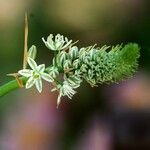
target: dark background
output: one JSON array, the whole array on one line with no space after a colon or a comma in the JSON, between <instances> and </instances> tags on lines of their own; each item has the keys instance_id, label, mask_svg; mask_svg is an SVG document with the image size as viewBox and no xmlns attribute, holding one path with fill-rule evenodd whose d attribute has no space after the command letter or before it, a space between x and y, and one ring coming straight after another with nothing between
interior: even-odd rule
<instances>
[{"instance_id":1,"label":"dark background","mask_svg":"<svg viewBox=\"0 0 150 150\"><path fill-rule=\"evenodd\" d=\"M38 64L45 63L50 65L53 52L45 47L41 39L43 37L47 37L50 33L55 34L60 33L75 41L79 40L78 47L93 45L96 43L100 46L106 45L114 45L122 43L134 42L138 43L141 48L141 56L139 60L139 69L132 79L117 84L107 85L99 85L99 88L91 88L86 82L78 89L78 93L70 100L64 98L58 110L56 108L57 93L51 93L49 86L45 82L45 87L41 95L33 88L30 90L19 89L7 95L0 99L0 149L3 150L91 150L146 150L150 149L150 81L149 73L150 65L150 20L149 16L150 12L150 1L146 0L78 0L74 1L68 0L25 0L6 0L0 2L0 85L12 79L12 77L7 77L6 74L18 71L22 67L24 31L24 14L28 11L29 27L29 47L33 44L37 46L38 50L38 55L37 60Z\"/></svg>"}]
</instances>

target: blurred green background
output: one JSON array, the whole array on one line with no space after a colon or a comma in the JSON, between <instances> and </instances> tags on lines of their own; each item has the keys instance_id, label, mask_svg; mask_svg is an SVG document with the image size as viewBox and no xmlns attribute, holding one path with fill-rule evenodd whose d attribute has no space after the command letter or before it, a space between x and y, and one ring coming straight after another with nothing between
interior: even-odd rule
<instances>
[{"instance_id":1,"label":"blurred green background","mask_svg":"<svg viewBox=\"0 0 150 150\"><path fill-rule=\"evenodd\" d=\"M44 63L49 64L53 55L44 45L41 39L43 37L47 37L50 33L55 34L60 33L75 41L79 39L79 47L92 45L96 43L100 46L106 45L114 45L122 43L134 42L138 43L141 48L141 56L139 62L139 69L133 79L123 82L118 85L100 85L99 88L91 88L86 82L78 89L78 93L71 101L65 98L57 111L56 107L56 101L57 93L51 93L48 85L45 82L45 90L40 96L35 89L29 90L19 89L1 98L0 103L0 149L3 150L91 150L128 150L145 150L150 149L150 117L149 113L150 105L150 79L149 75L150 63L150 20L149 16L150 12L150 1L146 0L78 0L74 1L68 0L7 0L4 1L0 0L0 85L14 78L5 76L22 68L23 57L24 25L24 14L28 11L29 27L29 47L33 44L37 46L38 50L38 56L37 60L38 64Z\"/></svg>"}]
</instances>

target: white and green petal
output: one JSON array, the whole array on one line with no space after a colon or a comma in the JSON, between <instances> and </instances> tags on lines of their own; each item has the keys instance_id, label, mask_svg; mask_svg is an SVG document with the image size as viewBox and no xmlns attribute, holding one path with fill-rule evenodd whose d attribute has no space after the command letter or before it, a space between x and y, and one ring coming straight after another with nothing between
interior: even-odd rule
<instances>
[{"instance_id":1,"label":"white and green petal","mask_svg":"<svg viewBox=\"0 0 150 150\"><path fill-rule=\"evenodd\" d=\"M47 81L49 82L53 82L55 80L48 74L43 72L41 75L41 79L42 78Z\"/></svg>"},{"instance_id":2,"label":"white and green petal","mask_svg":"<svg viewBox=\"0 0 150 150\"><path fill-rule=\"evenodd\" d=\"M36 62L31 58L27 58L29 59L27 60L30 67L34 70L36 70L37 66Z\"/></svg>"},{"instance_id":3,"label":"white and green petal","mask_svg":"<svg viewBox=\"0 0 150 150\"><path fill-rule=\"evenodd\" d=\"M53 45L54 45L53 36L54 38L53 34L50 34L47 38L47 42Z\"/></svg>"},{"instance_id":4,"label":"white and green petal","mask_svg":"<svg viewBox=\"0 0 150 150\"><path fill-rule=\"evenodd\" d=\"M32 70L28 69L21 69L23 70L19 70L18 73L23 76L28 77L32 76L33 72Z\"/></svg>"},{"instance_id":5,"label":"white and green petal","mask_svg":"<svg viewBox=\"0 0 150 150\"><path fill-rule=\"evenodd\" d=\"M42 82L41 78L37 78L35 81L35 84L37 89L41 94L42 90Z\"/></svg>"},{"instance_id":6,"label":"white and green petal","mask_svg":"<svg viewBox=\"0 0 150 150\"><path fill-rule=\"evenodd\" d=\"M27 81L26 84L25 88L26 86L26 90L27 89L31 88L35 83L35 81L34 77L31 76Z\"/></svg>"},{"instance_id":7,"label":"white and green petal","mask_svg":"<svg viewBox=\"0 0 150 150\"><path fill-rule=\"evenodd\" d=\"M38 66L37 65L36 69L39 73L43 73L45 70L45 64L42 64Z\"/></svg>"},{"instance_id":8,"label":"white and green petal","mask_svg":"<svg viewBox=\"0 0 150 150\"><path fill-rule=\"evenodd\" d=\"M47 41L43 38L42 39L42 40L45 44L46 47L51 50L55 50L54 43L48 36Z\"/></svg>"},{"instance_id":9,"label":"white and green petal","mask_svg":"<svg viewBox=\"0 0 150 150\"><path fill-rule=\"evenodd\" d=\"M37 50L35 45L32 45L28 52L28 57L33 59L34 60L36 58Z\"/></svg>"}]
</instances>

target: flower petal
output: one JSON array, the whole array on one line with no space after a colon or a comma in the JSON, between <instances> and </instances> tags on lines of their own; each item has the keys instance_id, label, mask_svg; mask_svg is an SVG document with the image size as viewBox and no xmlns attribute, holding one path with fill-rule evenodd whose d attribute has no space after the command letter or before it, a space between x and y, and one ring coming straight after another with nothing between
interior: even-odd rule
<instances>
[{"instance_id":1,"label":"flower petal","mask_svg":"<svg viewBox=\"0 0 150 150\"><path fill-rule=\"evenodd\" d=\"M36 62L31 58L28 58L28 63L30 67L34 70L36 70L37 66Z\"/></svg>"},{"instance_id":2,"label":"flower petal","mask_svg":"<svg viewBox=\"0 0 150 150\"><path fill-rule=\"evenodd\" d=\"M42 82L41 78L37 78L39 79L36 79L35 84L37 89L41 94L42 90Z\"/></svg>"},{"instance_id":3,"label":"flower petal","mask_svg":"<svg viewBox=\"0 0 150 150\"><path fill-rule=\"evenodd\" d=\"M32 45L28 52L28 57L32 58L33 59L37 58L36 57L37 51L36 46Z\"/></svg>"},{"instance_id":4,"label":"flower petal","mask_svg":"<svg viewBox=\"0 0 150 150\"><path fill-rule=\"evenodd\" d=\"M41 76L43 79L49 82L53 82L54 80L50 75L46 73L42 73Z\"/></svg>"},{"instance_id":5,"label":"flower petal","mask_svg":"<svg viewBox=\"0 0 150 150\"><path fill-rule=\"evenodd\" d=\"M40 64L42 65L37 66L37 68L36 68L38 72L42 73L43 71L44 73L45 68L45 64Z\"/></svg>"},{"instance_id":6,"label":"flower petal","mask_svg":"<svg viewBox=\"0 0 150 150\"><path fill-rule=\"evenodd\" d=\"M46 39L45 41L44 37L42 37L42 41L46 44Z\"/></svg>"},{"instance_id":7,"label":"flower petal","mask_svg":"<svg viewBox=\"0 0 150 150\"><path fill-rule=\"evenodd\" d=\"M29 69L25 69L18 71L19 74L23 76L28 77L32 76L33 71Z\"/></svg>"},{"instance_id":8,"label":"flower petal","mask_svg":"<svg viewBox=\"0 0 150 150\"><path fill-rule=\"evenodd\" d=\"M63 42L57 41L59 42L56 42L55 46L57 50L61 47L62 43Z\"/></svg>"},{"instance_id":9,"label":"flower petal","mask_svg":"<svg viewBox=\"0 0 150 150\"><path fill-rule=\"evenodd\" d=\"M51 44L53 44L54 43L53 38L54 37L53 34L50 34L47 38L47 42Z\"/></svg>"},{"instance_id":10,"label":"flower petal","mask_svg":"<svg viewBox=\"0 0 150 150\"><path fill-rule=\"evenodd\" d=\"M69 42L64 45L61 49L64 49L68 47L72 42L72 40L69 41Z\"/></svg>"},{"instance_id":11,"label":"flower petal","mask_svg":"<svg viewBox=\"0 0 150 150\"><path fill-rule=\"evenodd\" d=\"M55 50L54 46L53 42L54 43L51 39L51 42L48 38L46 42L44 38L42 38L42 40L45 44L46 47L51 50Z\"/></svg>"},{"instance_id":12,"label":"flower petal","mask_svg":"<svg viewBox=\"0 0 150 150\"><path fill-rule=\"evenodd\" d=\"M34 85L35 81L36 80L32 77L30 77L26 83L26 89L30 88Z\"/></svg>"},{"instance_id":13,"label":"flower petal","mask_svg":"<svg viewBox=\"0 0 150 150\"><path fill-rule=\"evenodd\" d=\"M51 44L47 42L47 44L46 42L47 46L50 50L54 50L55 52L56 49L54 45L55 44Z\"/></svg>"}]
</instances>

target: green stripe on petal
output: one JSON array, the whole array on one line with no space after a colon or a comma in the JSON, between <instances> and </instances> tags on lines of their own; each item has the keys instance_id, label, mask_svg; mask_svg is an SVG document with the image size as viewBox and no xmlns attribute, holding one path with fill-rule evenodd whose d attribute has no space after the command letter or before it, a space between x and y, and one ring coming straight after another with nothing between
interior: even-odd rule
<instances>
[{"instance_id":1,"label":"green stripe on petal","mask_svg":"<svg viewBox=\"0 0 150 150\"><path fill-rule=\"evenodd\" d=\"M42 64L40 65L36 68L38 72L42 73L43 71L44 73L45 68L45 64Z\"/></svg>"},{"instance_id":2,"label":"green stripe on petal","mask_svg":"<svg viewBox=\"0 0 150 150\"><path fill-rule=\"evenodd\" d=\"M44 40L46 39L42 38L42 40L45 44L46 47L52 50L54 50L54 46L53 41L49 40L48 41L48 42Z\"/></svg>"},{"instance_id":3,"label":"green stripe on petal","mask_svg":"<svg viewBox=\"0 0 150 150\"><path fill-rule=\"evenodd\" d=\"M28 69L25 69L18 71L19 74L23 76L28 77L32 76L33 71Z\"/></svg>"},{"instance_id":4,"label":"green stripe on petal","mask_svg":"<svg viewBox=\"0 0 150 150\"><path fill-rule=\"evenodd\" d=\"M36 70L37 66L36 62L31 58L28 58L28 63L30 67L34 70Z\"/></svg>"},{"instance_id":5,"label":"green stripe on petal","mask_svg":"<svg viewBox=\"0 0 150 150\"><path fill-rule=\"evenodd\" d=\"M37 89L41 94L42 90L42 82L41 78L37 78L39 79L36 79L35 84Z\"/></svg>"},{"instance_id":6,"label":"green stripe on petal","mask_svg":"<svg viewBox=\"0 0 150 150\"><path fill-rule=\"evenodd\" d=\"M37 51L36 46L32 45L28 52L28 57L32 58L33 59L37 58L36 57Z\"/></svg>"},{"instance_id":7,"label":"green stripe on petal","mask_svg":"<svg viewBox=\"0 0 150 150\"><path fill-rule=\"evenodd\" d=\"M27 82L26 85L26 89L28 89L32 87L35 83L35 79L32 77L30 77Z\"/></svg>"},{"instance_id":8,"label":"green stripe on petal","mask_svg":"<svg viewBox=\"0 0 150 150\"><path fill-rule=\"evenodd\" d=\"M55 50L55 49L54 45L47 42L46 43L47 48L49 48L51 50Z\"/></svg>"},{"instance_id":9,"label":"green stripe on petal","mask_svg":"<svg viewBox=\"0 0 150 150\"><path fill-rule=\"evenodd\" d=\"M42 73L41 76L43 79L49 82L53 82L54 80L50 75L46 73Z\"/></svg>"}]
</instances>

